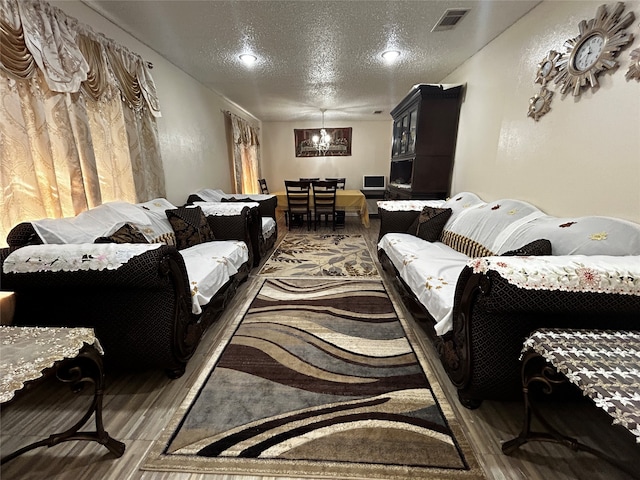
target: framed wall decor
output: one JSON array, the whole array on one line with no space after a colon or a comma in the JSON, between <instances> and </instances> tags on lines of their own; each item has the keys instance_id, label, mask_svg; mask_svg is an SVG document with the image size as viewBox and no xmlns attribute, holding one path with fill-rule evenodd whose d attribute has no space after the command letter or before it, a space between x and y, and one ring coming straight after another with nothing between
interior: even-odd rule
<instances>
[{"instance_id":1,"label":"framed wall decor","mask_svg":"<svg viewBox=\"0 0 640 480\"><path fill-rule=\"evenodd\" d=\"M344 127L342 128L326 128L326 134L329 137L327 143L320 140L323 136L321 133L321 128L309 129L294 129L295 155L297 157L347 156L351 156L352 127Z\"/></svg>"}]
</instances>

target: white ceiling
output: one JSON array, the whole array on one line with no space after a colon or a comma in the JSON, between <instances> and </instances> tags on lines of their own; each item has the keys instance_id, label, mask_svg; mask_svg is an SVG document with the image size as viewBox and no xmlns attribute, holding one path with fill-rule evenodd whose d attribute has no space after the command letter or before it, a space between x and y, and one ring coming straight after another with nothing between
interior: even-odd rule
<instances>
[{"instance_id":1,"label":"white ceiling","mask_svg":"<svg viewBox=\"0 0 640 480\"><path fill-rule=\"evenodd\" d=\"M320 109L326 109L326 120L374 120L388 117L390 110L418 83L439 83L452 71L538 4L540 0L475 0L467 1L445 0L344 0L340 1L238 0L181 0L82 0L87 4L197 80L245 109L259 119L265 121L317 120L321 117ZM433 27L448 8L471 8L469 12L453 30L431 33ZM401 57L392 65L386 65L380 55L389 48L401 50ZM258 62L248 69L237 58L246 51L258 55Z\"/></svg>"}]
</instances>

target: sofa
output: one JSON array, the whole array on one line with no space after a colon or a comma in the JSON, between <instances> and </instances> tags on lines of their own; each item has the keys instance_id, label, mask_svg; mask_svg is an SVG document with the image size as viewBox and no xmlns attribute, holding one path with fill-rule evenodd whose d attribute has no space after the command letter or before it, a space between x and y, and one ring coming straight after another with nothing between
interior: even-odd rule
<instances>
[{"instance_id":1,"label":"sofa","mask_svg":"<svg viewBox=\"0 0 640 480\"><path fill-rule=\"evenodd\" d=\"M547 215L531 204L513 199L485 202L472 192L464 192L445 200L378 201L380 220L378 256L385 271L389 272L404 303L433 341L445 370L458 392L461 403L469 408L477 408L484 399L521 399L520 357L524 339L536 329L542 327L579 328L638 329L640 325L640 225L622 219L594 216L575 218L559 218Z\"/></svg>"},{"instance_id":2,"label":"sofa","mask_svg":"<svg viewBox=\"0 0 640 480\"><path fill-rule=\"evenodd\" d=\"M215 203L240 202L250 208L250 230L253 246L254 266L258 266L260 262L273 247L277 239L277 221L276 216L277 196L268 194L228 194L219 189L211 189L203 188L189 195L186 203L202 206L205 210L206 204ZM216 211L216 206L208 205L208 211Z\"/></svg>"},{"instance_id":3,"label":"sofa","mask_svg":"<svg viewBox=\"0 0 640 480\"><path fill-rule=\"evenodd\" d=\"M18 224L7 234L8 247L0 251L2 266L0 286L2 290L15 292L14 325L92 327L103 347L106 367L128 371L161 368L173 379L182 375L205 330L217 318L233 296L239 284L248 277L252 261L249 231L249 208L243 208L238 214L206 217L200 208L177 207L162 198L141 203L109 202L70 218L46 219Z\"/></svg>"}]
</instances>

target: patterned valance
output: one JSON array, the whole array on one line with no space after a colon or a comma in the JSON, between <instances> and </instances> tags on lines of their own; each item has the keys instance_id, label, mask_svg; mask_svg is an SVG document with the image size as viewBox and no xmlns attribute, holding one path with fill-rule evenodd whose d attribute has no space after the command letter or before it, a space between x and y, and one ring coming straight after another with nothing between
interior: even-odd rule
<instances>
[{"instance_id":1,"label":"patterned valance","mask_svg":"<svg viewBox=\"0 0 640 480\"><path fill-rule=\"evenodd\" d=\"M100 34L96 34L88 27L42 0L0 0L0 67L16 79L28 79L33 77L37 70L41 71L48 86L53 92L74 93L81 89L94 100L110 93L114 86L131 109L138 111L146 105L155 117L161 116L155 86L147 65L140 56Z\"/></svg>"}]
</instances>

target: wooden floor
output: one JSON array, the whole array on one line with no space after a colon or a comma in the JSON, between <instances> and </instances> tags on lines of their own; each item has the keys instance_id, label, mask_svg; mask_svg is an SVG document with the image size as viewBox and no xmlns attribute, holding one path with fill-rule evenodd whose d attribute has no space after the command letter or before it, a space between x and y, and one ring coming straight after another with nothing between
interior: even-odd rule
<instances>
[{"instance_id":1,"label":"wooden floor","mask_svg":"<svg viewBox=\"0 0 640 480\"><path fill-rule=\"evenodd\" d=\"M258 268L254 270L248 281L242 285L229 308L205 335L184 376L176 380L170 380L160 371L126 375L108 374L104 406L105 429L114 437L126 443L127 448L123 457L114 460L104 447L94 442L68 442L49 448L39 448L9 462L0 469L1 480L101 479L152 479L265 480L272 477L234 476L146 472L139 470L147 452L189 390L206 358L214 348L219 334L256 289ZM413 324L423 348L489 479L517 480L521 479L560 480L576 479L603 480L626 479L630 477L588 453L572 451L562 446L548 443L530 443L510 457L501 454L500 443L518 434L522 421L522 403L487 401L477 410L467 410L458 403L455 393L431 345L419 326ZM65 429L76 412L85 410L89 395L73 395L54 381L48 381L21 396L14 402L1 406L0 451L3 455L53 432ZM548 417L566 432L583 442L600 447L610 454L633 464L640 470L640 449L632 435L621 427L611 425L611 418L585 400L569 404L558 402L544 404ZM372 218L370 230L362 228L357 217L347 217L347 225L337 233L363 233L374 253L380 222ZM279 237L287 233L282 219L279 223ZM318 231L331 232L323 227Z\"/></svg>"}]
</instances>

